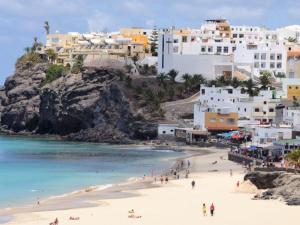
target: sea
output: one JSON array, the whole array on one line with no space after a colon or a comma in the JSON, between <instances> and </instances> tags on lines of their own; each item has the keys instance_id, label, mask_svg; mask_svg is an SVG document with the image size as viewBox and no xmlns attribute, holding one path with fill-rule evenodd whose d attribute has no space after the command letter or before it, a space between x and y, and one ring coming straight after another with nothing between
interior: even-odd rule
<instances>
[{"instance_id":1,"label":"sea","mask_svg":"<svg viewBox=\"0 0 300 225\"><path fill-rule=\"evenodd\" d=\"M34 204L40 199L56 196L97 185L105 185L117 183L125 181L132 177L140 177L151 174L158 175L170 167L176 158L184 155L184 153L167 150L154 150L148 147L126 147L104 144L71 142L52 140L41 138L26 138L6 136L0 136L0 208L8 208L30 204Z\"/></svg>"}]
</instances>

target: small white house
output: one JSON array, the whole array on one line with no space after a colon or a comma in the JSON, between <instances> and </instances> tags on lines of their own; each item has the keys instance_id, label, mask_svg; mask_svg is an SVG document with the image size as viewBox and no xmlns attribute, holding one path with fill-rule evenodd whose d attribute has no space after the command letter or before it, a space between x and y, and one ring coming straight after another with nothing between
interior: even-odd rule
<instances>
[{"instance_id":1,"label":"small white house","mask_svg":"<svg viewBox=\"0 0 300 225\"><path fill-rule=\"evenodd\" d=\"M170 136L174 136L175 134L175 129L178 128L178 124L174 123L160 123L158 126L158 136L163 136L167 135Z\"/></svg>"}]
</instances>

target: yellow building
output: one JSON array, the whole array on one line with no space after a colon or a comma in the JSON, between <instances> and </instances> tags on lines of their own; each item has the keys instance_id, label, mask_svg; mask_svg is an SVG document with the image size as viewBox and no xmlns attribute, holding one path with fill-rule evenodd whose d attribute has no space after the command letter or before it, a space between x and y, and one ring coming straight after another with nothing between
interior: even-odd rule
<instances>
[{"instance_id":1,"label":"yellow building","mask_svg":"<svg viewBox=\"0 0 300 225\"><path fill-rule=\"evenodd\" d=\"M143 29L139 28L122 28L120 29L120 33L123 37L127 38L131 38L133 44L142 45L145 47L143 48L148 48L149 42L148 38L146 34Z\"/></svg>"},{"instance_id":2,"label":"yellow building","mask_svg":"<svg viewBox=\"0 0 300 225\"><path fill-rule=\"evenodd\" d=\"M288 85L287 90L287 97L290 99L297 98L295 99L300 99L300 85Z\"/></svg>"},{"instance_id":3,"label":"yellow building","mask_svg":"<svg viewBox=\"0 0 300 225\"><path fill-rule=\"evenodd\" d=\"M237 130L238 128L238 113L231 112L229 113L221 114L223 113L209 112L205 112L205 128L209 131L222 131Z\"/></svg>"}]
</instances>

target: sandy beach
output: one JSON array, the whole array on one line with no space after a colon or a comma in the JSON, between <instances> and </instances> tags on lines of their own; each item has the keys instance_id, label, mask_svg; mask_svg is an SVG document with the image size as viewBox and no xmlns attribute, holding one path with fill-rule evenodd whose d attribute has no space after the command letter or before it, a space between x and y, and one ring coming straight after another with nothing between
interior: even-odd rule
<instances>
[{"instance_id":1,"label":"sandy beach","mask_svg":"<svg viewBox=\"0 0 300 225\"><path fill-rule=\"evenodd\" d=\"M33 225L48 224L58 218L59 224L70 225L74 224L89 225L96 225L100 224L111 225L129 225L133 224L152 225L166 225L170 224L175 225L192 224L223 225L249 225L260 225L265 224L280 225L285 224L294 225L299 224L299 206L287 206L285 203L278 200L251 200L257 189L248 183L242 183L238 189L236 183L243 180L244 172L242 167L227 160L226 151L215 152L208 155L196 156L190 159L193 172L188 179L184 178L177 180L171 180L166 184L162 184L158 181L154 184L151 183L152 178L148 178L144 188L128 188L122 192L124 195L113 196L104 198L95 196L88 201L92 205L74 209L19 213L15 215L15 219L7 224L12 225ZM215 216L203 216L202 209L202 203L206 203L208 210L211 203L215 204ZM128 213L132 208L135 212L134 215L142 218L128 218ZM194 189L191 188L191 180L195 180L196 184ZM233 176L231 177L228 170L233 169ZM69 220L70 216L80 220ZM59 202L57 202L57 209L59 209ZM38 211L38 208L32 211Z\"/></svg>"}]
</instances>

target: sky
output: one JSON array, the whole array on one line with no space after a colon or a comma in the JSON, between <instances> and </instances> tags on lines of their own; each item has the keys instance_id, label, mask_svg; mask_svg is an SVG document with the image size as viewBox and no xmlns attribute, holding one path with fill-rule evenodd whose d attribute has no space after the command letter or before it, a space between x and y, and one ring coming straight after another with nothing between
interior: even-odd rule
<instances>
[{"instance_id":1,"label":"sky","mask_svg":"<svg viewBox=\"0 0 300 225\"><path fill-rule=\"evenodd\" d=\"M78 32L101 31L106 30L111 31L119 29L121 27L139 27L152 28L156 26L160 28L164 28L173 26L180 27L184 27L199 28L203 20L214 18L224 18L228 19L231 25L252 25L265 26L269 28L275 28L289 25L300 24L300 0L294 0L194 0L84 0L0 0L0 84L3 84L7 76L12 75L14 71L14 66L16 59L24 53L24 48L31 45L35 36L41 41L45 42L45 32L43 28L44 21L49 21L50 25L50 31L53 33L57 31L61 33L72 32Z\"/></svg>"}]
</instances>

